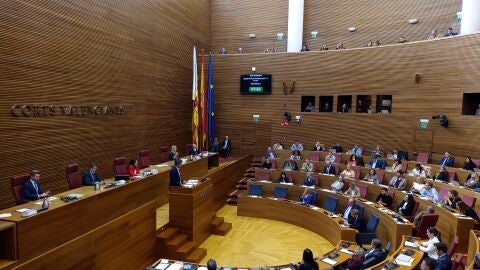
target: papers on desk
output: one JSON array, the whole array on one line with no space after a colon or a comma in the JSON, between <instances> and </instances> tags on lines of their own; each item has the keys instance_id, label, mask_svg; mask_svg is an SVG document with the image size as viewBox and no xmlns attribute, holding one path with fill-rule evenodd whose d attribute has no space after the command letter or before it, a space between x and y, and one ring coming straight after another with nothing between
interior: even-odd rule
<instances>
[{"instance_id":1,"label":"papers on desk","mask_svg":"<svg viewBox=\"0 0 480 270\"><path fill-rule=\"evenodd\" d=\"M156 269L164 270L169 267L169 264L167 260L167 263L163 263L164 260L163 259L161 263L160 261L160 265L159 263L155 268Z\"/></svg>"},{"instance_id":2,"label":"papers on desk","mask_svg":"<svg viewBox=\"0 0 480 270\"><path fill-rule=\"evenodd\" d=\"M20 213L22 213L30 210L32 209L26 208L23 208L15 210Z\"/></svg>"},{"instance_id":3,"label":"papers on desk","mask_svg":"<svg viewBox=\"0 0 480 270\"><path fill-rule=\"evenodd\" d=\"M179 270L183 268L183 264L179 263L175 263L171 264L168 268L168 270Z\"/></svg>"},{"instance_id":4,"label":"papers on desk","mask_svg":"<svg viewBox=\"0 0 480 270\"><path fill-rule=\"evenodd\" d=\"M322 261L330 265L334 265L338 263L337 262L328 258L324 258L323 260L322 258Z\"/></svg>"},{"instance_id":5,"label":"papers on desk","mask_svg":"<svg viewBox=\"0 0 480 270\"><path fill-rule=\"evenodd\" d=\"M368 201L363 202L368 205L372 205L375 203Z\"/></svg>"},{"instance_id":6,"label":"papers on desk","mask_svg":"<svg viewBox=\"0 0 480 270\"><path fill-rule=\"evenodd\" d=\"M207 270L207 267L203 266L202 266L197 269L198 270Z\"/></svg>"},{"instance_id":7,"label":"papers on desk","mask_svg":"<svg viewBox=\"0 0 480 270\"><path fill-rule=\"evenodd\" d=\"M349 228L349 226L347 225L341 224L339 225L343 228Z\"/></svg>"},{"instance_id":8,"label":"papers on desk","mask_svg":"<svg viewBox=\"0 0 480 270\"><path fill-rule=\"evenodd\" d=\"M405 246L410 247L414 247L414 248L418 246L414 243L415 242L405 241Z\"/></svg>"},{"instance_id":9,"label":"papers on desk","mask_svg":"<svg viewBox=\"0 0 480 270\"><path fill-rule=\"evenodd\" d=\"M334 214L330 216L333 218L336 218L340 216L338 215Z\"/></svg>"},{"instance_id":10,"label":"papers on desk","mask_svg":"<svg viewBox=\"0 0 480 270\"><path fill-rule=\"evenodd\" d=\"M354 253L347 249L343 248L339 250L341 251L339 252L347 253L345 254L353 255Z\"/></svg>"},{"instance_id":11,"label":"papers on desk","mask_svg":"<svg viewBox=\"0 0 480 270\"><path fill-rule=\"evenodd\" d=\"M401 254L396 257L395 262L400 265L407 266L412 266L412 262L415 260L410 256L408 256L404 254Z\"/></svg>"},{"instance_id":12,"label":"papers on desk","mask_svg":"<svg viewBox=\"0 0 480 270\"><path fill-rule=\"evenodd\" d=\"M170 167L170 165L164 164L156 164L158 165L154 165L152 166L161 167Z\"/></svg>"},{"instance_id":13,"label":"papers on desk","mask_svg":"<svg viewBox=\"0 0 480 270\"><path fill-rule=\"evenodd\" d=\"M282 183L284 182L280 183L280 184L287 185L294 185L294 183ZM266 180L265 182L267 182Z\"/></svg>"},{"instance_id":14,"label":"papers on desk","mask_svg":"<svg viewBox=\"0 0 480 270\"><path fill-rule=\"evenodd\" d=\"M314 210L319 210L321 208L314 206L310 207Z\"/></svg>"},{"instance_id":15,"label":"papers on desk","mask_svg":"<svg viewBox=\"0 0 480 270\"><path fill-rule=\"evenodd\" d=\"M0 213L0 218L7 218L12 216L12 214L10 213L2 213L1 215Z\"/></svg>"}]
</instances>

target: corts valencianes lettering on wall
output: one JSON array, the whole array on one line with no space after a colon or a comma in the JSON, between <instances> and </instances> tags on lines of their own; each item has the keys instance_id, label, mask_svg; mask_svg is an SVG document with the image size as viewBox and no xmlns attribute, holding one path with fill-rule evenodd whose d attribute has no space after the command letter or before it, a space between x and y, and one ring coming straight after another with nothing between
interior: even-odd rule
<instances>
[{"instance_id":1,"label":"corts valencianes lettering on wall","mask_svg":"<svg viewBox=\"0 0 480 270\"><path fill-rule=\"evenodd\" d=\"M11 107L12 116L17 117L40 117L63 116L104 116L121 115L125 114L124 106L118 105L114 106L96 105L37 105L33 104L29 105L18 105L16 104Z\"/></svg>"}]
</instances>

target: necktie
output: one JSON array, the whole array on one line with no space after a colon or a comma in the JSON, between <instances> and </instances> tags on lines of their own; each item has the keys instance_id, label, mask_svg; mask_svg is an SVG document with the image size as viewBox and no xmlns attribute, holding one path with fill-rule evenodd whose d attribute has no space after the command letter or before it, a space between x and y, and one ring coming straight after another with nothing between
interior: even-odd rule
<instances>
[{"instance_id":1,"label":"necktie","mask_svg":"<svg viewBox=\"0 0 480 270\"><path fill-rule=\"evenodd\" d=\"M448 157L447 157L445 158L444 159L444 160L442 164L442 166L446 166L445 165L448 159Z\"/></svg>"},{"instance_id":2,"label":"necktie","mask_svg":"<svg viewBox=\"0 0 480 270\"><path fill-rule=\"evenodd\" d=\"M349 213L351 209L352 206L348 206L347 209L346 209L343 217L346 219L348 219Z\"/></svg>"},{"instance_id":3,"label":"necktie","mask_svg":"<svg viewBox=\"0 0 480 270\"><path fill-rule=\"evenodd\" d=\"M397 179L394 186L395 188L399 188L398 187L402 179L401 178L397 178Z\"/></svg>"},{"instance_id":4,"label":"necktie","mask_svg":"<svg viewBox=\"0 0 480 270\"><path fill-rule=\"evenodd\" d=\"M92 182L96 182L96 180L94 176L93 172L91 172Z\"/></svg>"},{"instance_id":5,"label":"necktie","mask_svg":"<svg viewBox=\"0 0 480 270\"><path fill-rule=\"evenodd\" d=\"M330 166L331 168L330 164L327 168L327 169L326 173L329 174L330 170Z\"/></svg>"},{"instance_id":6,"label":"necktie","mask_svg":"<svg viewBox=\"0 0 480 270\"><path fill-rule=\"evenodd\" d=\"M36 191L37 198L39 196L38 189L38 187L36 183L34 182L36 181L32 181L32 183Z\"/></svg>"},{"instance_id":7,"label":"necktie","mask_svg":"<svg viewBox=\"0 0 480 270\"><path fill-rule=\"evenodd\" d=\"M182 179L181 176L181 175L180 171L178 167L176 167L177 171L179 175L180 181Z\"/></svg>"}]
</instances>

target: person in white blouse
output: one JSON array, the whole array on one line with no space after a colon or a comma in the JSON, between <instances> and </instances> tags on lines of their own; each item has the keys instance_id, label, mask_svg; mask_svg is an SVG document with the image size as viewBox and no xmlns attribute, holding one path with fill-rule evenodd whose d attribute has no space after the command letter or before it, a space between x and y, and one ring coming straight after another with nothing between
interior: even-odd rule
<instances>
[{"instance_id":1,"label":"person in white blouse","mask_svg":"<svg viewBox=\"0 0 480 270\"><path fill-rule=\"evenodd\" d=\"M355 173L353 169L352 169L350 164L347 164L346 168L343 172L342 170L341 176L342 175L347 178L354 179L355 177Z\"/></svg>"},{"instance_id":2,"label":"person in white blouse","mask_svg":"<svg viewBox=\"0 0 480 270\"><path fill-rule=\"evenodd\" d=\"M330 153L326 156L325 161L326 162L336 163L335 162L336 158L334 154Z\"/></svg>"},{"instance_id":3,"label":"person in white blouse","mask_svg":"<svg viewBox=\"0 0 480 270\"><path fill-rule=\"evenodd\" d=\"M349 187L347 191L346 190L345 195L352 197L356 197L360 196L360 189L356 186L355 182L351 181L353 182L349 182Z\"/></svg>"},{"instance_id":4,"label":"person in white blouse","mask_svg":"<svg viewBox=\"0 0 480 270\"><path fill-rule=\"evenodd\" d=\"M307 158L303 164L302 163L301 171L307 172L311 172L313 171L313 167L314 167L312 162Z\"/></svg>"},{"instance_id":5,"label":"person in white blouse","mask_svg":"<svg viewBox=\"0 0 480 270\"><path fill-rule=\"evenodd\" d=\"M331 190L337 192L342 192L344 184L343 177L341 176L339 176L337 180L333 182L331 186Z\"/></svg>"},{"instance_id":6,"label":"person in white blouse","mask_svg":"<svg viewBox=\"0 0 480 270\"><path fill-rule=\"evenodd\" d=\"M417 242L415 242L417 245L419 249L426 253L427 253L428 257L429 257L433 259L438 259L438 254L434 244L437 243L441 242L440 232L434 227L429 227L426 233L428 237L428 241L424 242L415 241Z\"/></svg>"},{"instance_id":7,"label":"person in white blouse","mask_svg":"<svg viewBox=\"0 0 480 270\"><path fill-rule=\"evenodd\" d=\"M417 177L410 191L413 193L420 194L425 187L425 183L426 181L425 177Z\"/></svg>"},{"instance_id":8,"label":"person in white blouse","mask_svg":"<svg viewBox=\"0 0 480 270\"><path fill-rule=\"evenodd\" d=\"M418 177L426 177L424 178L430 177L429 170L428 170L423 166L419 163L416 163L416 164L412 171L413 176Z\"/></svg>"}]
</instances>

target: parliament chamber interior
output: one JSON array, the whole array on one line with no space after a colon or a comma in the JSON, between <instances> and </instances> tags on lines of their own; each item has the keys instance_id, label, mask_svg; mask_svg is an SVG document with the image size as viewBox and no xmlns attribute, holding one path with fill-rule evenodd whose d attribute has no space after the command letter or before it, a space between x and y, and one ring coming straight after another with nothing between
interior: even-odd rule
<instances>
[{"instance_id":1,"label":"parliament chamber interior","mask_svg":"<svg viewBox=\"0 0 480 270\"><path fill-rule=\"evenodd\" d=\"M0 0L0 156L0 269L106 269L219 270L418 269L447 270L480 269L480 0L239 0L34 1Z\"/></svg>"}]
</instances>

